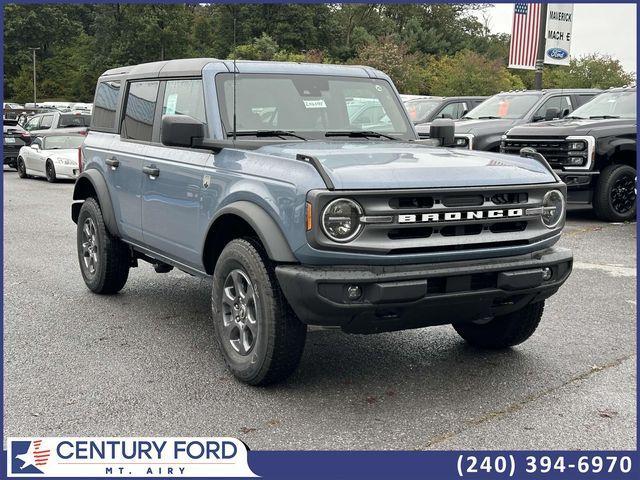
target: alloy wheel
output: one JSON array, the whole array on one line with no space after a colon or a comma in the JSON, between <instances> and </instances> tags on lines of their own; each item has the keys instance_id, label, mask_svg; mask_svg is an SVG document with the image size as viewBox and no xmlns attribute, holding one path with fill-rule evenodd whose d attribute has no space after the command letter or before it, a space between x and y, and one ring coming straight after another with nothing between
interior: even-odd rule
<instances>
[{"instance_id":1,"label":"alloy wheel","mask_svg":"<svg viewBox=\"0 0 640 480\"><path fill-rule=\"evenodd\" d=\"M95 223L93 219L90 217L84 221L82 232L82 253L84 265L86 270L90 275L94 275L97 269L99 260L98 259L98 252L97 233Z\"/></svg>"},{"instance_id":2,"label":"alloy wheel","mask_svg":"<svg viewBox=\"0 0 640 480\"><path fill-rule=\"evenodd\" d=\"M616 179L611 189L610 195L611 205L616 212L620 214L624 214L629 212L632 209L636 202L636 188L634 176L629 174L625 174Z\"/></svg>"},{"instance_id":3,"label":"alloy wheel","mask_svg":"<svg viewBox=\"0 0 640 480\"><path fill-rule=\"evenodd\" d=\"M253 284L247 274L242 269L234 269L227 275L224 284L222 296L222 309L224 340L230 344L234 351L243 356L248 355L255 346L259 331L259 304Z\"/></svg>"}]
</instances>

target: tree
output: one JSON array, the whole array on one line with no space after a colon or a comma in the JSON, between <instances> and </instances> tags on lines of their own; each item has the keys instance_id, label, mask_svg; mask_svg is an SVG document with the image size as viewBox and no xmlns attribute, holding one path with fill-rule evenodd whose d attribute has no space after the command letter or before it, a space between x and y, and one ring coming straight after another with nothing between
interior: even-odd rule
<instances>
[{"instance_id":1,"label":"tree","mask_svg":"<svg viewBox=\"0 0 640 480\"><path fill-rule=\"evenodd\" d=\"M625 72L620 62L607 55L593 54L576 59L571 59L569 67L558 66L552 67L546 65L543 75L543 80L545 88L595 88L606 89L635 83L635 77L633 73Z\"/></svg>"}]
</instances>

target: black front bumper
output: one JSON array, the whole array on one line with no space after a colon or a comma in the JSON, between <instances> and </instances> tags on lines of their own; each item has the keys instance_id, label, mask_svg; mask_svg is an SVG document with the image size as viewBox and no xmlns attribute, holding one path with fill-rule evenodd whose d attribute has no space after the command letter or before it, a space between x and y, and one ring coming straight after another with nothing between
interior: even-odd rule
<instances>
[{"instance_id":1,"label":"black front bumper","mask_svg":"<svg viewBox=\"0 0 640 480\"><path fill-rule=\"evenodd\" d=\"M543 300L554 294L571 273L573 257L569 249L551 248L543 251L520 256L438 264L391 266L349 266L309 267L297 265L281 265L276 267L276 274L285 296L301 321L314 325L339 326L351 333L370 333L476 320L517 311L530 303ZM347 290L350 285L360 287L361 296L354 300L348 298ZM542 275L544 266L552 269L552 279L544 281Z\"/></svg>"},{"instance_id":2,"label":"black front bumper","mask_svg":"<svg viewBox=\"0 0 640 480\"><path fill-rule=\"evenodd\" d=\"M593 189L595 188L600 172L598 171L571 171L555 170L556 173L567 186L567 199L569 203L591 203L593 194Z\"/></svg>"}]
</instances>

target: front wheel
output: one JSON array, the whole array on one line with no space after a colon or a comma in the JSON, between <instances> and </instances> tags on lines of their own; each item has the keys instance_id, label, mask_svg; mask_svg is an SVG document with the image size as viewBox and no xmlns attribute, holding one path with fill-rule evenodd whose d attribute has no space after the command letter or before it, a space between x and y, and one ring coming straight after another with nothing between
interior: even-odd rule
<instances>
[{"instance_id":1,"label":"front wheel","mask_svg":"<svg viewBox=\"0 0 640 480\"><path fill-rule=\"evenodd\" d=\"M485 323L468 322L452 325L457 333L470 344L478 347L492 349L502 349L517 345L528 339L536 330L540 322L544 308L544 301L530 304L519 310L506 315L498 316Z\"/></svg>"},{"instance_id":2,"label":"front wheel","mask_svg":"<svg viewBox=\"0 0 640 480\"><path fill-rule=\"evenodd\" d=\"M52 160L47 160L45 170L46 177L47 181L51 183L55 183L57 180L55 169L55 165L54 167Z\"/></svg>"},{"instance_id":3,"label":"front wheel","mask_svg":"<svg viewBox=\"0 0 640 480\"><path fill-rule=\"evenodd\" d=\"M627 165L616 164L610 165L603 169L600 175L594 195L594 209L597 216L602 220L616 222L633 220L636 215L636 169Z\"/></svg>"},{"instance_id":4,"label":"front wheel","mask_svg":"<svg viewBox=\"0 0 640 480\"><path fill-rule=\"evenodd\" d=\"M94 198L87 198L80 209L77 226L77 250L80 267L83 278L88 288L95 293L104 294L111 294L116 293L123 288L128 278L130 263L130 256L128 248L123 242L109 233L106 227L99 204Z\"/></svg>"},{"instance_id":5,"label":"front wheel","mask_svg":"<svg viewBox=\"0 0 640 480\"><path fill-rule=\"evenodd\" d=\"M28 178L28 176L26 172L26 166L23 159L20 157L18 157L17 162L17 166L16 166L18 173L19 178L23 179Z\"/></svg>"},{"instance_id":6,"label":"front wheel","mask_svg":"<svg viewBox=\"0 0 640 480\"><path fill-rule=\"evenodd\" d=\"M212 292L212 311L216 338L226 364L236 378L251 385L266 385L286 379L297 367L303 351L306 338L306 326L300 322L288 305L281 292L272 265L257 241L242 239L237 239L229 242L220 255L215 268Z\"/></svg>"}]
</instances>

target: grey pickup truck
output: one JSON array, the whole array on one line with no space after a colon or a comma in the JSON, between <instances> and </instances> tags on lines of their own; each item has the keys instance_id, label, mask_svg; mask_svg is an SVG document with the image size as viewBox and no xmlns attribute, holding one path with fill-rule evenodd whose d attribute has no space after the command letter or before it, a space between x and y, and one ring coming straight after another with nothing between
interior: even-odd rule
<instances>
[{"instance_id":1,"label":"grey pickup truck","mask_svg":"<svg viewBox=\"0 0 640 480\"><path fill-rule=\"evenodd\" d=\"M97 82L91 128L81 149L82 171L75 185L71 215L77 226L77 249L81 274L90 291L112 295L124 287L131 268L146 260L160 273L176 268L194 276L212 276L211 306L215 334L224 362L240 381L262 386L288 377L300 363L309 324L341 327L347 333L373 333L450 323L466 341L483 348L507 348L530 338L541 320L545 300L556 292L572 271L572 252L555 246L564 227L566 187L542 157L534 152L514 156L432 146L453 144L453 128L449 120L433 121L429 141L420 141L390 78L370 67L193 59L188 58L107 70ZM363 105L377 104L383 115L359 115Z\"/></svg>"}]
</instances>

